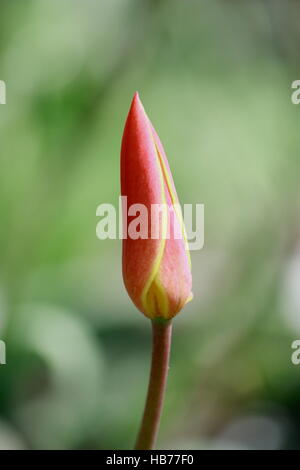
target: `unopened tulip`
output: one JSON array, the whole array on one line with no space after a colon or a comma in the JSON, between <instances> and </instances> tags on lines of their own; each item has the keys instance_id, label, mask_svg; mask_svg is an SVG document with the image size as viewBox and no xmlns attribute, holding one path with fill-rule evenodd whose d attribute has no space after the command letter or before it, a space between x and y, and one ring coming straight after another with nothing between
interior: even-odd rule
<instances>
[{"instance_id":1,"label":"unopened tulip","mask_svg":"<svg viewBox=\"0 0 300 470\"><path fill-rule=\"evenodd\" d=\"M151 218L151 206L159 204L166 205L170 210L179 204L173 180L165 153L159 138L145 112L137 92L133 99L124 130L121 153L121 190L122 196L126 196L128 209L134 204L142 204L147 208L149 217L149 225L147 229L147 237L132 238L126 232L131 219L126 219L128 225L124 228L127 236L123 240L123 279L129 295L136 306L147 317L151 319L172 319L192 297L191 288L192 282L190 260L185 234L180 211L163 211L159 220ZM152 239L150 229L158 229L159 236ZM179 229L183 233L181 237L175 236Z\"/></svg>"}]
</instances>

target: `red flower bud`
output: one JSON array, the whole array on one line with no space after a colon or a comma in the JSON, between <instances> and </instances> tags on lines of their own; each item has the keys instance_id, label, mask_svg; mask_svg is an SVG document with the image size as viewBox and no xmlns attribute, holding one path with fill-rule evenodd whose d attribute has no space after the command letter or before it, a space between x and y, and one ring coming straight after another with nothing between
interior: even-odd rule
<instances>
[{"instance_id":1,"label":"red flower bud","mask_svg":"<svg viewBox=\"0 0 300 470\"><path fill-rule=\"evenodd\" d=\"M124 130L121 153L121 195L127 197L127 204L128 208L134 204L143 204L147 210L148 216L146 231L138 238L127 237L123 239L123 280L129 295L136 306L146 316L152 319L159 318L169 319L176 315L192 297L191 288L192 282L190 258L179 204L173 180L165 153L161 143L145 111L137 93L133 99ZM154 217L152 206L162 204L165 208L158 217ZM131 220L129 216L126 220L126 226L122 229L127 233Z\"/></svg>"}]
</instances>

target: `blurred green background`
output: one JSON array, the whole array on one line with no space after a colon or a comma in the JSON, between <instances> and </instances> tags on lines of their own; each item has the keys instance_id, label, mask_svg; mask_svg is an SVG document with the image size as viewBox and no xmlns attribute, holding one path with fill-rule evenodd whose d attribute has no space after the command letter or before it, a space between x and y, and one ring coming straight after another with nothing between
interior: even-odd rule
<instances>
[{"instance_id":1,"label":"blurred green background","mask_svg":"<svg viewBox=\"0 0 300 470\"><path fill-rule=\"evenodd\" d=\"M96 207L103 202L117 204L119 193L119 152L123 127L133 93L137 90L165 146L181 203L205 203L205 249L192 253L194 299L174 321L174 337L166 403L159 439L159 448L186 449L300 448L300 368L291 363L291 341L300 338L300 261L299 110L290 100L292 80L300 79L299 56L299 2L288 0L205 0L2 0L0 20L0 79L7 82L7 105L0 105L0 338L7 343L7 364L0 367L0 449L132 449L143 407L147 385L151 342L150 325L129 300L121 279L121 241L101 241L96 238Z\"/></svg>"}]
</instances>

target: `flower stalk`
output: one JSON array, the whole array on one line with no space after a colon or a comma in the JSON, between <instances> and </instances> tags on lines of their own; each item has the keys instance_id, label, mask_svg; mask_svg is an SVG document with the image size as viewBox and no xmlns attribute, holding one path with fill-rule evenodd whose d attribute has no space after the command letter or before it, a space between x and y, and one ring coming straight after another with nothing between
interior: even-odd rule
<instances>
[{"instance_id":1,"label":"flower stalk","mask_svg":"<svg viewBox=\"0 0 300 470\"><path fill-rule=\"evenodd\" d=\"M152 356L150 376L146 401L144 412L140 428L135 447L135 450L149 450L154 448L159 428L163 405L168 373L172 331L172 320L155 320L152 320Z\"/></svg>"}]
</instances>

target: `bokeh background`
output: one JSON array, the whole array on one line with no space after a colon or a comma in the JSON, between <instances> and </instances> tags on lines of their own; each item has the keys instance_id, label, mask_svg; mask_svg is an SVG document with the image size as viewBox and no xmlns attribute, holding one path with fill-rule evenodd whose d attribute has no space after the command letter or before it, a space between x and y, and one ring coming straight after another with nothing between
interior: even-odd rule
<instances>
[{"instance_id":1,"label":"bokeh background","mask_svg":"<svg viewBox=\"0 0 300 470\"><path fill-rule=\"evenodd\" d=\"M144 403L150 358L150 324L133 306L124 290L121 274L121 241L101 241L96 238L96 207L103 202L117 204L119 193L119 150L124 122L133 93L137 90L165 146L181 202L205 204L205 249L192 253L194 299L176 319L166 404L159 439L159 448L186 449L295 449L300 447L300 368L291 363L291 341L300 338L300 263L299 108L291 103L291 82L299 78L300 2L289 0L97 0L2 0L0 20L0 79L7 83L7 105L0 105L0 338L7 343L7 364L0 367L0 448L5 449L132 449Z\"/></svg>"}]
</instances>

